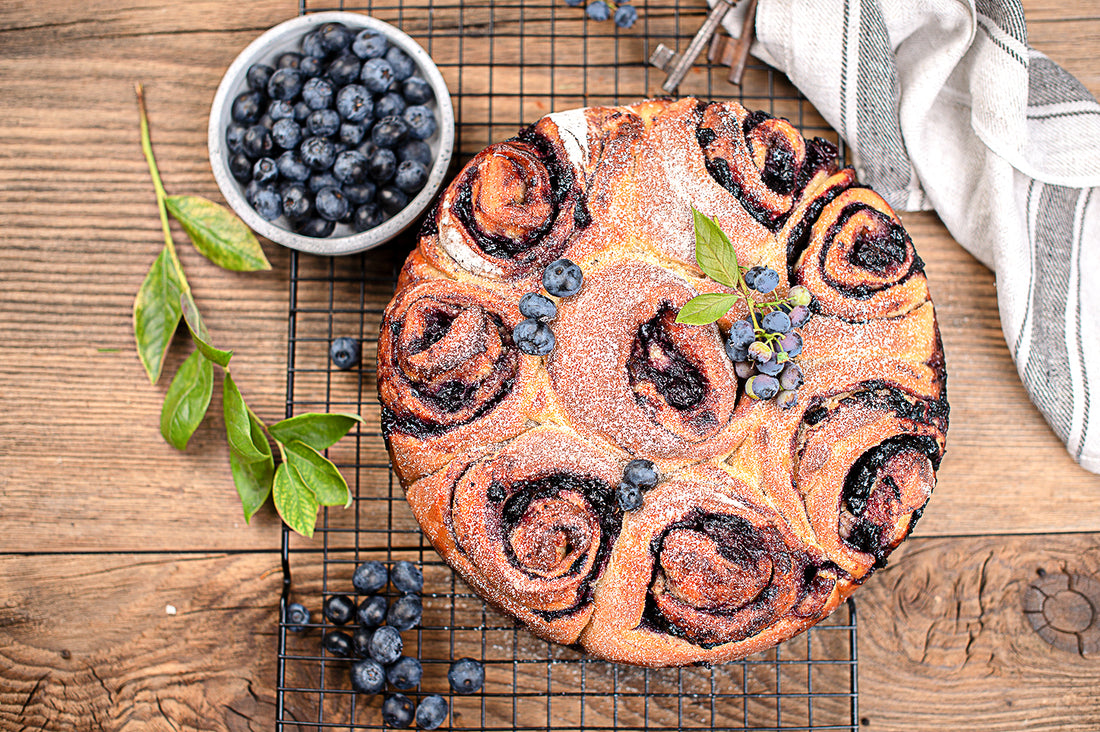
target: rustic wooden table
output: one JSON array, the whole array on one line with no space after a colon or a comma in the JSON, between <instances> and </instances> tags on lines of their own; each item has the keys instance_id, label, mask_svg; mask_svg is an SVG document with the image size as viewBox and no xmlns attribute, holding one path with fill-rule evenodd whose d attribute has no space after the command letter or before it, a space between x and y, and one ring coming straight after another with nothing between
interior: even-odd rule
<instances>
[{"instance_id":1,"label":"rustic wooden table","mask_svg":"<svg viewBox=\"0 0 1100 732\"><path fill-rule=\"evenodd\" d=\"M38 0L6 3L0 14L0 523L0 729L155 730L271 729L274 720L277 610L281 581L278 519L268 508L246 527L232 486L218 402L184 454L161 440L157 420L167 381L150 386L134 353L131 301L161 241L154 197L138 142L133 82L145 81L158 159L168 189L219 198L206 155L207 112L220 77L237 52L263 30L298 13L291 0L164 2ZM1100 478L1077 467L1025 396L1001 334L993 276L954 242L934 214L904 216L926 262L946 346L953 408L949 447L934 498L914 537L859 594L860 723L870 730L1095 730L1100 728L1100 657L1056 648L1034 631L1022 611L1031 584L1100 575ZM256 412L273 421L285 413L289 252L265 241L272 272L238 275L213 268L188 245L179 250L212 332L234 348L237 380ZM1100 7L1090 0L1026 0L1030 41L1100 95ZM1061 621L1089 623L1087 604ZM165 371L176 369L186 348L177 348ZM1093 597L1091 622L1100 624L1100 597Z\"/></svg>"}]
</instances>

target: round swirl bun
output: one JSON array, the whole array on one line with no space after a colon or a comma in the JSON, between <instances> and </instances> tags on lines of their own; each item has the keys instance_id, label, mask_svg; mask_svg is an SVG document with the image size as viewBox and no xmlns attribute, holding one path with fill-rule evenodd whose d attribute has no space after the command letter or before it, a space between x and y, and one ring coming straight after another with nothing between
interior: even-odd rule
<instances>
[{"instance_id":1,"label":"round swirl bun","mask_svg":"<svg viewBox=\"0 0 1100 732\"><path fill-rule=\"evenodd\" d=\"M783 641L824 618L878 567L908 534L930 496L944 448L948 417L942 349L922 263L893 210L848 169L838 169L836 148L823 139L804 140L788 122L729 103L705 103L689 98L556 113L476 156L443 194L408 259L381 327L377 369L383 428L395 467L420 526L444 559L489 603L521 620L537 635L619 662L657 666L733 660ZM678 309L698 293L727 291L697 267L691 206L715 219L733 242L741 266L767 265L780 272L779 294L798 283L812 292L814 317L802 328L804 382L794 409L747 397L723 348L724 333L748 311L743 302L714 326L676 324ZM541 291L544 268L565 256L585 273L581 291L556 301L555 346L548 356L525 355L512 339L523 294ZM641 458L653 462L660 478L636 510L622 511L616 493L628 461Z\"/></svg>"}]
</instances>

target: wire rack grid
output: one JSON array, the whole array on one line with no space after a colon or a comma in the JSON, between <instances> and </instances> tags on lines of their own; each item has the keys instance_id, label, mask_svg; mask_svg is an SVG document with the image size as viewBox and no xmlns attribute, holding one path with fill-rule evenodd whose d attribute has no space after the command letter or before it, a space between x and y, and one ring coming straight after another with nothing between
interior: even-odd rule
<instances>
[{"instance_id":1,"label":"wire rack grid","mask_svg":"<svg viewBox=\"0 0 1100 732\"><path fill-rule=\"evenodd\" d=\"M366 423L328 451L347 479L355 499L352 509L323 509L313 540L306 542L284 528L282 546L284 581L280 618L288 602L303 602L315 617L308 633L292 633L279 624L276 726L279 731L382 729L381 697L366 697L351 691L349 661L324 652L320 639L329 627L319 611L323 597L353 593L350 575L360 561L408 559L422 564L425 578L423 622L403 635L406 654L421 658L425 677L413 697L442 693L451 707L444 729L511 730L616 730L695 729L803 732L858 729L856 609L851 602L802 636L743 661L714 667L647 669L611 664L538 639L485 605L440 559L418 529L390 466L379 425L374 366L380 318L413 240L413 234L361 255L331 259L291 253L288 324L287 417L313 410L361 413ZM346 10L366 13L400 28L423 44L448 81L456 111L456 166L461 166L486 145L507 138L544 114L579 106L628 103L659 94L665 75L645 63L657 42L683 50L707 14L705 0L634 0L640 17L631 30L585 19L584 7L570 7L560 0L465 2L461 0L367 0L358 4L300 0L299 11ZM750 63L739 88L726 83L726 68L709 66L701 59L678 91L707 99L731 99L791 120L806 136L823 136L841 144L833 130L782 75L763 65ZM469 656L485 663L486 679L482 692L467 696L451 694L446 676L451 660ZM362 371L336 371L328 358L329 343L337 336L359 337L363 344Z\"/></svg>"}]
</instances>

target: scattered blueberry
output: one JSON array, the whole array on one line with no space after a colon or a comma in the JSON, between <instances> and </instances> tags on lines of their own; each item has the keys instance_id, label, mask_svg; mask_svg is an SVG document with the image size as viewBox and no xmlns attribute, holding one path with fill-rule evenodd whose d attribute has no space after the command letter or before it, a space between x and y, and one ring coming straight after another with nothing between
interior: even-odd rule
<instances>
[{"instance_id":1,"label":"scattered blueberry","mask_svg":"<svg viewBox=\"0 0 1100 732\"><path fill-rule=\"evenodd\" d=\"M513 330L512 339L520 351L529 355L540 356L547 355L554 349L555 339L549 326L543 322L530 318L519 323Z\"/></svg>"},{"instance_id":2,"label":"scattered blueberry","mask_svg":"<svg viewBox=\"0 0 1100 732\"><path fill-rule=\"evenodd\" d=\"M637 20L638 16L637 11L632 5L620 5L616 10L613 17L615 25L621 28L626 29L631 28Z\"/></svg>"},{"instance_id":3,"label":"scattered blueberry","mask_svg":"<svg viewBox=\"0 0 1100 732\"><path fill-rule=\"evenodd\" d=\"M429 145L425 141L415 139L406 141L397 148L397 156L399 161L413 161L421 163L426 167L431 167L433 160L433 156Z\"/></svg>"},{"instance_id":4,"label":"scattered blueberry","mask_svg":"<svg viewBox=\"0 0 1100 732\"><path fill-rule=\"evenodd\" d=\"M389 574L387 568L382 562L375 560L368 560L357 566L353 574L352 581L354 587L360 594L371 594L377 592L385 587L389 580Z\"/></svg>"},{"instance_id":5,"label":"scattered blueberry","mask_svg":"<svg viewBox=\"0 0 1100 732\"><path fill-rule=\"evenodd\" d=\"M374 93L385 93L391 88L395 80L394 70L390 63L383 58L370 58L364 62L361 71L360 78L364 86Z\"/></svg>"},{"instance_id":6,"label":"scattered blueberry","mask_svg":"<svg viewBox=\"0 0 1100 732\"><path fill-rule=\"evenodd\" d=\"M626 465L624 469L623 480L644 490L649 490L655 487L659 481L659 475L653 462L645 459L632 459Z\"/></svg>"},{"instance_id":7,"label":"scattered blueberry","mask_svg":"<svg viewBox=\"0 0 1100 732\"><path fill-rule=\"evenodd\" d=\"M386 617L386 624L402 631L411 629L420 623L423 613L421 600L419 596L410 594L402 596L390 604Z\"/></svg>"},{"instance_id":8,"label":"scattered blueberry","mask_svg":"<svg viewBox=\"0 0 1100 732\"><path fill-rule=\"evenodd\" d=\"M381 119L371 128L371 141L380 148L394 148L409 134L409 125L402 116L392 115Z\"/></svg>"},{"instance_id":9,"label":"scattered blueberry","mask_svg":"<svg viewBox=\"0 0 1100 732\"><path fill-rule=\"evenodd\" d=\"M294 632L303 632L306 630L311 618L309 610L299 603L291 603L286 606L286 615L285 622L288 630Z\"/></svg>"},{"instance_id":10,"label":"scattered blueberry","mask_svg":"<svg viewBox=\"0 0 1100 732\"><path fill-rule=\"evenodd\" d=\"M301 92L303 87L303 80L301 72L295 68L278 68L271 76L268 82L267 89L268 96L276 100L291 100Z\"/></svg>"},{"instance_id":11,"label":"scattered blueberry","mask_svg":"<svg viewBox=\"0 0 1100 732\"><path fill-rule=\"evenodd\" d=\"M803 383L803 375L800 367L795 362L788 362L783 368L779 376L779 384L782 389L788 391L796 391Z\"/></svg>"},{"instance_id":12,"label":"scattered blueberry","mask_svg":"<svg viewBox=\"0 0 1100 732\"><path fill-rule=\"evenodd\" d=\"M408 203L408 197L402 190L392 187L384 187L377 193L378 202L382 210L391 216L396 214L406 207Z\"/></svg>"},{"instance_id":13,"label":"scattered blueberry","mask_svg":"<svg viewBox=\"0 0 1100 732\"><path fill-rule=\"evenodd\" d=\"M337 57L329 64L326 70L326 74L331 81L338 86L342 86L350 84L358 80L361 68L361 61L355 56L349 53Z\"/></svg>"},{"instance_id":14,"label":"scattered blueberry","mask_svg":"<svg viewBox=\"0 0 1100 732\"><path fill-rule=\"evenodd\" d=\"M275 145L284 150L293 150L300 144L302 137L302 127L292 118L284 118L276 121L273 126L271 132L271 136Z\"/></svg>"},{"instance_id":15,"label":"scattered blueberry","mask_svg":"<svg viewBox=\"0 0 1100 732\"><path fill-rule=\"evenodd\" d=\"M410 690L415 688L420 684L422 677L422 666L419 660L406 656L402 656L392 665L387 668L385 672L386 680L394 687L400 690Z\"/></svg>"},{"instance_id":16,"label":"scattered blueberry","mask_svg":"<svg viewBox=\"0 0 1100 732\"><path fill-rule=\"evenodd\" d=\"M369 643L369 652L371 657L383 665L388 665L394 662L401 656L403 649L403 643L400 633L396 628L389 626L382 626L375 631Z\"/></svg>"},{"instance_id":17,"label":"scattered blueberry","mask_svg":"<svg viewBox=\"0 0 1100 732\"><path fill-rule=\"evenodd\" d=\"M332 595L324 601L323 611L326 618L338 625L342 625L346 624L354 617L356 610L355 603L346 595Z\"/></svg>"},{"instance_id":18,"label":"scattered blueberry","mask_svg":"<svg viewBox=\"0 0 1100 732\"><path fill-rule=\"evenodd\" d=\"M471 694L481 689L485 679L485 673L483 664L471 658L461 658L451 664L448 673L448 680L452 690L460 694Z\"/></svg>"},{"instance_id":19,"label":"scattered blueberry","mask_svg":"<svg viewBox=\"0 0 1100 732\"><path fill-rule=\"evenodd\" d=\"M426 730L436 729L446 720L449 710L447 701L441 696L437 694L431 694L421 699L416 709L415 716L417 726Z\"/></svg>"},{"instance_id":20,"label":"scattered blueberry","mask_svg":"<svg viewBox=\"0 0 1100 732\"><path fill-rule=\"evenodd\" d=\"M264 219L268 221L273 221L282 215L282 204L280 195L272 186L262 186L249 201L257 213Z\"/></svg>"},{"instance_id":21,"label":"scattered blueberry","mask_svg":"<svg viewBox=\"0 0 1100 732\"><path fill-rule=\"evenodd\" d=\"M637 486L624 481L619 483L617 494L618 501L620 508L624 511L632 511L640 508L643 502L643 497L641 489Z\"/></svg>"},{"instance_id":22,"label":"scattered blueberry","mask_svg":"<svg viewBox=\"0 0 1100 732\"><path fill-rule=\"evenodd\" d=\"M382 705L382 715L383 721L387 726L401 728L410 727L414 717L414 706L412 701L405 695L397 693L387 695Z\"/></svg>"},{"instance_id":23,"label":"scattered blueberry","mask_svg":"<svg viewBox=\"0 0 1100 732\"><path fill-rule=\"evenodd\" d=\"M378 183L384 183L389 181L395 174L397 165L395 153L389 149L379 147L369 159L368 164L368 173L371 178Z\"/></svg>"},{"instance_id":24,"label":"scattered blueberry","mask_svg":"<svg viewBox=\"0 0 1100 732\"><path fill-rule=\"evenodd\" d=\"M361 346L359 340L344 336L334 338L331 344L329 354L333 364L342 370L348 370L359 364L361 357ZM342 597L350 603L350 599L345 596L337 596ZM354 604L350 612L354 612ZM348 621L344 620L340 624Z\"/></svg>"},{"instance_id":25,"label":"scattered blueberry","mask_svg":"<svg viewBox=\"0 0 1100 732\"><path fill-rule=\"evenodd\" d=\"M423 588L423 572L417 564L406 560L399 560L394 563L390 575L390 580L395 589L403 593L420 593Z\"/></svg>"},{"instance_id":26,"label":"scattered blueberry","mask_svg":"<svg viewBox=\"0 0 1100 732\"><path fill-rule=\"evenodd\" d=\"M366 231L373 228L382 223L383 217L381 209L374 203L367 203L357 208L354 213L352 219L352 227L358 232Z\"/></svg>"},{"instance_id":27,"label":"scattered blueberry","mask_svg":"<svg viewBox=\"0 0 1100 732\"><path fill-rule=\"evenodd\" d=\"M389 43L385 36L370 30L362 30L356 37L351 46L352 52L361 59L367 59L383 57L386 53L389 47Z\"/></svg>"},{"instance_id":28,"label":"scattered blueberry","mask_svg":"<svg viewBox=\"0 0 1100 732\"><path fill-rule=\"evenodd\" d=\"M352 638L348 633L338 630L333 630L325 633L323 640L323 645L326 650L335 656L344 657L350 656L352 651Z\"/></svg>"},{"instance_id":29,"label":"scattered blueberry","mask_svg":"<svg viewBox=\"0 0 1100 732\"><path fill-rule=\"evenodd\" d=\"M546 267L543 276L543 285L549 294L559 297L566 297L576 294L581 288L583 281L583 274L579 266L567 259L563 258L555 261Z\"/></svg>"},{"instance_id":30,"label":"scattered blueberry","mask_svg":"<svg viewBox=\"0 0 1100 732\"><path fill-rule=\"evenodd\" d=\"M419 76L412 76L405 80L402 85L402 94L406 102L415 105L423 105L433 100L434 94L429 83Z\"/></svg>"},{"instance_id":31,"label":"scattered blueberry","mask_svg":"<svg viewBox=\"0 0 1100 732\"><path fill-rule=\"evenodd\" d=\"M371 595L361 602L357 614L358 620L363 627L373 628L379 626L384 622L387 612L387 603L386 598L380 595Z\"/></svg>"},{"instance_id":32,"label":"scattered blueberry","mask_svg":"<svg viewBox=\"0 0 1100 732\"><path fill-rule=\"evenodd\" d=\"M378 118L402 114L408 106L405 100L401 95L394 92L388 92L379 99L375 107L375 113Z\"/></svg>"},{"instance_id":33,"label":"scattered blueberry","mask_svg":"<svg viewBox=\"0 0 1100 732\"><path fill-rule=\"evenodd\" d=\"M304 163L314 170L324 170L331 167L335 159L336 151L332 141L324 137L315 136L304 139L299 148L299 156Z\"/></svg>"},{"instance_id":34,"label":"scattered blueberry","mask_svg":"<svg viewBox=\"0 0 1100 732\"><path fill-rule=\"evenodd\" d=\"M365 659L352 664L350 673L352 686L358 692L371 695L380 693L384 689L387 675L385 669L378 663L371 659Z\"/></svg>"},{"instance_id":35,"label":"scattered blueberry","mask_svg":"<svg viewBox=\"0 0 1100 732\"><path fill-rule=\"evenodd\" d=\"M791 320L789 316L780 310L774 310L764 315L760 323L766 332L784 334L791 330ZM758 283L760 278L757 277Z\"/></svg>"},{"instance_id":36,"label":"scattered blueberry","mask_svg":"<svg viewBox=\"0 0 1100 732\"><path fill-rule=\"evenodd\" d=\"M518 308L521 314L528 318L545 321L555 319L557 312L557 308L553 301L540 294L533 292L529 292L522 297L519 303Z\"/></svg>"},{"instance_id":37,"label":"scattered blueberry","mask_svg":"<svg viewBox=\"0 0 1100 732\"><path fill-rule=\"evenodd\" d=\"M313 111L306 121L306 128L309 134L313 136L329 137L334 135L338 132L340 123L340 116L335 110L329 109L321 109Z\"/></svg>"},{"instance_id":38,"label":"scattered blueberry","mask_svg":"<svg viewBox=\"0 0 1100 732\"><path fill-rule=\"evenodd\" d=\"M408 126L408 135L416 139L427 140L437 131L437 124L433 113L428 107L421 105L413 105L404 110L403 117Z\"/></svg>"},{"instance_id":39,"label":"scattered blueberry","mask_svg":"<svg viewBox=\"0 0 1100 732\"><path fill-rule=\"evenodd\" d=\"M238 123L249 125L256 123L263 114L264 97L261 93L253 91L240 93L234 100L231 106L231 118Z\"/></svg>"},{"instance_id":40,"label":"scattered blueberry","mask_svg":"<svg viewBox=\"0 0 1100 732\"><path fill-rule=\"evenodd\" d=\"M415 73L416 69L415 64L404 51L395 46L391 46L384 57L393 70L395 82L402 82L409 78Z\"/></svg>"},{"instance_id":41,"label":"scattered blueberry","mask_svg":"<svg viewBox=\"0 0 1100 732\"><path fill-rule=\"evenodd\" d=\"M427 168L421 163L414 161L403 161L398 164L395 175L394 182L397 187L406 193L413 194L421 190L424 186L427 180L428 174Z\"/></svg>"},{"instance_id":42,"label":"scattered blueberry","mask_svg":"<svg viewBox=\"0 0 1100 732\"><path fill-rule=\"evenodd\" d=\"M604 0L597 0L589 3L586 7L586 13L589 18L593 20L602 22L608 20L611 16L610 8Z\"/></svg>"},{"instance_id":43,"label":"scattered blueberry","mask_svg":"<svg viewBox=\"0 0 1100 732\"><path fill-rule=\"evenodd\" d=\"M765 400L770 399L775 396L779 391L779 382L775 377L762 374L758 374L749 378L745 385L745 391L751 398L759 400Z\"/></svg>"}]
</instances>

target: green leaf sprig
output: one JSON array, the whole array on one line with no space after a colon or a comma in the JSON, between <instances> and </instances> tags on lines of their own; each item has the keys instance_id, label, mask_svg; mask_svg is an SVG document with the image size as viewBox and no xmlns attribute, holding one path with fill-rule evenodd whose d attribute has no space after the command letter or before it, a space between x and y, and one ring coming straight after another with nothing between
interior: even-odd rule
<instances>
[{"instance_id":1,"label":"green leaf sprig","mask_svg":"<svg viewBox=\"0 0 1100 732\"><path fill-rule=\"evenodd\" d=\"M247 523L273 493L276 510L289 527L302 535L312 536L320 506L349 506L352 498L347 483L334 464L323 453L363 419L359 415L307 413L267 425L247 406L228 367L234 352L214 347L194 299L175 248L169 224L169 214L179 222L198 251L218 266L234 271L258 271L272 268L254 234L232 212L214 202L198 196L169 196L163 187L152 149L143 89L139 83L135 87L139 108L142 146L154 186L165 242L134 299L133 320L138 354L151 383L159 381L166 354L182 319L196 348L179 367L168 388L161 411L161 432L167 443L183 451L208 410L214 388L214 365L223 371L223 407L232 476ZM270 441L277 445L280 460L277 466Z\"/></svg>"}]
</instances>

